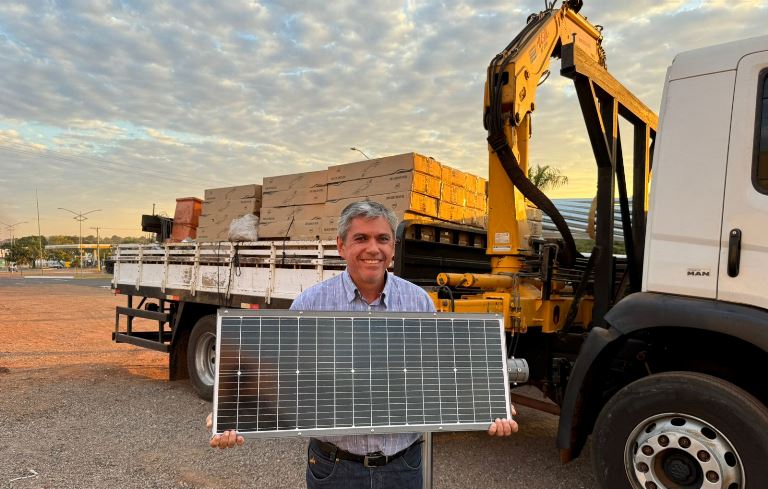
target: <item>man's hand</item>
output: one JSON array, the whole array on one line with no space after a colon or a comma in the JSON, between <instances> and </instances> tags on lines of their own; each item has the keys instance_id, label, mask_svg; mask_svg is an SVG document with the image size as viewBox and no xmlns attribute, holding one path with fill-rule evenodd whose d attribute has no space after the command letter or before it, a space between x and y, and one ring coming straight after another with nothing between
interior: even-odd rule
<instances>
[{"instance_id":1,"label":"man's hand","mask_svg":"<svg viewBox=\"0 0 768 489\"><path fill-rule=\"evenodd\" d=\"M245 441L243 436L237 435L236 431L232 430L223 432L222 434L213 436L210 441L210 446L213 448L219 448L223 449L228 448L233 448L235 445L242 446ZM206 427L209 432L212 428L212 413L206 417Z\"/></svg>"},{"instance_id":2,"label":"man's hand","mask_svg":"<svg viewBox=\"0 0 768 489\"><path fill-rule=\"evenodd\" d=\"M518 431L518 424L512 419L503 419L497 418L490 426L487 432L489 436L509 436ZM512 405L511 408L511 415L517 415L516 411Z\"/></svg>"}]
</instances>

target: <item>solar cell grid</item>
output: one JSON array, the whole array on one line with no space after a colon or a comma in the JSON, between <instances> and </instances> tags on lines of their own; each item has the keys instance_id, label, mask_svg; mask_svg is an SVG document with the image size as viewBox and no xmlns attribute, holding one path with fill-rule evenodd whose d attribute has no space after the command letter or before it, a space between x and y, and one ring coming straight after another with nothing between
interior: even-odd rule
<instances>
[{"instance_id":1,"label":"solar cell grid","mask_svg":"<svg viewBox=\"0 0 768 489\"><path fill-rule=\"evenodd\" d=\"M218 323L217 370L214 403L214 430L218 433L233 429L246 436L313 436L323 434L337 434L486 429L492 420L510 416L502 318L490 315L411 313L338 313L238 310L221 312Z\"/></svg>"}]
</instances>

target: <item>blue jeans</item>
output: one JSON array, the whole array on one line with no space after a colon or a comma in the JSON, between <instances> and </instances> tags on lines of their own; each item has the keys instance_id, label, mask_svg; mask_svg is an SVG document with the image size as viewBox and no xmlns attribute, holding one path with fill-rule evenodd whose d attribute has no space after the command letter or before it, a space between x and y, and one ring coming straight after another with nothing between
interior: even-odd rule
<instances>
[{"instance_id":1,"label":"blue jeans","mask_svg":"<svg viewBox=\"0 0 768 489\"><path fill-rule=\"evenodd\" d=\"M306 479L308 489L422 489L423 484L422 469L422 444L417 444L408 449L404 455L381 467L366 468L362 463L341 459L337 462L318 449L315 440L311 440L308 449Z\"/></svg>"}]
</instances>

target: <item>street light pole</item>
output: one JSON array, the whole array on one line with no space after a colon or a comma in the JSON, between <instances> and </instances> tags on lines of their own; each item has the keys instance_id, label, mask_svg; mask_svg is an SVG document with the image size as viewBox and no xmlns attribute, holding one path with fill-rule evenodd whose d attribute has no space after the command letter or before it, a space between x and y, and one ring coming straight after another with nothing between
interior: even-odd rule
<instances>
[{"instance_id":1,"label":"street light pole","mask_svg":"<svg viewBox=\"0 0 768 489\"><path fill-rule=\"evenodd\" d=\"M350 147L350 150L359 152L360 153L367 159L370 159L363 151L355 147Z\"/></svg>"},{"instance_id":2,"label":"street light pole","mask_svg":"<svg viewBox=\"0 0 768 489\"><path fill-rule=\"evenodd\" d=\"M101 209L96 209L85 212L78 213L74 211L64 208L60 207L57 209L66 211L72 213L76 217L72 218L79 222L79 267L82 271L83 263L82 240L82 222L88 219L86 215L94 212L101 211Z\"/></svg>"},{"instance_id":3,"label":"street light pole","mask_svg":"<svg viewBox=\"0 0 768 489\"><path fill-rule=\"evenodd\" d=\"M101 272L100 253L100 237L99 233L100 227L92 227L89 229L95 229L97 232L97 245L96 252L97 270Z\"/></svg>"}]
</instances>

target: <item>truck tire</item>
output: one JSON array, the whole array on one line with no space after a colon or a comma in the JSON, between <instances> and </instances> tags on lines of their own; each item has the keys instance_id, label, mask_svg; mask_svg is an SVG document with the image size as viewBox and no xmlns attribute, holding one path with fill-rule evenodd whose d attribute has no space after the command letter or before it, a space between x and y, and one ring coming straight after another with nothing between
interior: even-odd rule
<instances>
[{"instance_id":1,"label":"truck tire","mask_svg":"<svg viewBox=\"0 0 768 489\"><path fill-rule=\"evenodd\" d=\"M200 318L193 328L189 338L187 353L187 363L190 382L200 398L205 400L212 401L215 375L216 333L216 315L207 315Z\"/></svg>"},{"instance_id":2,"label":"truck tire","mask_svg":"<svg viewBox=\"0 0 768 489\"><path fill-rule=\"evenodd\" d=\"M614 395L602 410L595 426L593 441L593 464L598 481L603 489L681 489L709 487L727 489L741 489L763 485L768 479L768 408L744 390L719 378L692 372L668 372L645 377L626 386Z\"/></svg>"}]
</instances>

